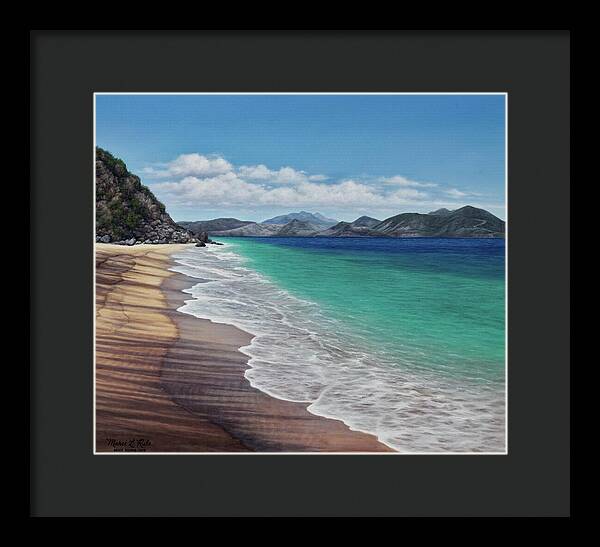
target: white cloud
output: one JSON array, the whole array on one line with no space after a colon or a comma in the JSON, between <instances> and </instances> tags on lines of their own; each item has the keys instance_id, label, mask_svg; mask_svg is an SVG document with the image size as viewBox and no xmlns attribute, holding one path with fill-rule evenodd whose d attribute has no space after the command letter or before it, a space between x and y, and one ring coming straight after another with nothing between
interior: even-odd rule
<instances>
[{"instance_id":1,"label":"white cloud","mask_svg":"<svg viewBox=\"0 0 600 547\"><path fill-rule=\"evenodd\" d=\"M412 200L423 199L427 197L427 194L423 192L410 188L401 189L394 192L389 195L389 197L399 199Z\"/></svg>"},{"instance_id":2,"label":"white cloud","mask_svg":"<svg viewBox=\"0 0 600 547\"><path fill-rule=\"evenodd\" d=\"M183 154L179 156L174 160L166 164L164 169L155 169L151 167L144 169L144 173L157 178L195 176L212 176L226 173L233 170L233 166L228 161L221 157L215 156L206 156L195 153L190 154Z\"/></svg>"},{"instance_id":3,"label":"white cloud","mask_svg":"<svg viewBox=\"0 0 600 547\"><path fill-rule=\"evenodd\" d=\"M415 181L399 175L397 175L392 177L379 179L384 183L390 185L394 185L408 187L435 187L438 185L434 183L425 182L421 182Z\"/></svg>"},{"instance_id":4,"label":"white cloud","mask_svg":"<svg viewBox=\"0 0 600 547\"><path fill-rule=\"evenodd\" d=\"M275 171L270 170L264 163L259 165L249 166L243 166L239 167L239 173L244 176L250 179L259 180L266 180L274 176Z\"/></svg>"},{"instance_id":5,"label":"white cloud","mask_svg":"<svg viewBox=\"0 0 600 547\"><path fill-rule=\"evenodd\" d=\"M308 181L320 181L328 179L325 175L307 175L305 171L300 171L296 170L291 167L283 167L278 170L272 170L263 164L249 166L242 166L238 168L238 172L241 176L250 180L259 181L275 184L297 184Z\"/></svg>"},{"instance_id":6,"label":"white cloud","mask_svg":"<svg viewBox=\"0 0 600 547\"><path fill-rule=\"evenodd\" d=\"M452 188L448 190L443 191L446 192L444 193L454 198L461 198L469 196L481 196L481 194L479 193L467 191L462 191L455 188Z\"/></svg>"},{"instance_id":7,"label":"white cloud","mask_svg":"<svg viewBox=\"0 0 600 547\"><path fill-rule=\"evenodd\" d=\"M456 198L465 197L467 194L455 188L449 190L447 190L446 193L451 196Z\"/></svg>"},{"instance_id":8,"label":"white cloud","mask_svg":"<svg viewBox=\"0 0 600 547\"><path fill-rule=\"evenodd\" d=\"M168 182L155 184L152 188L163 201L181 206L203 206L214 205L229 206L266 205L293 207L300 206L345 207L382 207L407 204L426 196L415 189L404 189L386 194L379 194L370 186L350 180L334 184L324 184L305 181L292 186L269 187L244 180L233 173L226 174L208 178L186 177L178 182Z\"/></svg>"}]
</instances>

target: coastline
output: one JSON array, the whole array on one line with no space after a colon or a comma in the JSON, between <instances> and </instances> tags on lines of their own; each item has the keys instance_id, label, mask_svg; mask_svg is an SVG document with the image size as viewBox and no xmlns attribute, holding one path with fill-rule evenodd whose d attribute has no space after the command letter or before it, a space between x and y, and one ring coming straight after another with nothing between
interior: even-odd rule
<instances>
[{"instance_id":1,"label":"coastline","mask_svg":"<svg viewBox=\"0 0 600 547\"><path fill-rule=\"evenodd\" d=\"M129 247L103 244L96 247L96 452L113 452L115 447L132 441L140 449L139 440L151 442L142 448L149 452L395 452L372 435L350 430L343 422L311 414L304 405L274 398L252 387L244 376L249 358L238 349L249 344L253 336L233 326L216 323L176 311L189 296L181 291L199 281L169 270L174 263L169 255L190 245L141 245Z\"/></svg>"}]
</instances>

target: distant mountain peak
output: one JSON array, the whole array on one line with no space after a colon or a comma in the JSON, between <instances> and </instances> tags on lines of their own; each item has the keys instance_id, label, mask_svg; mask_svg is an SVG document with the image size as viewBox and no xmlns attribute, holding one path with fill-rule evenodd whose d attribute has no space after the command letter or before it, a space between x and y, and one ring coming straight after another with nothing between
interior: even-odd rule
<instances>
[{"instance_id":1,"label":"distant mountain peak","mask_svg":"<svg viewBox=\"0 0 600 547\"><path fill-rule=\"evenodd\" d=\"M433 215L448 215L452 213L453 211L446 208L441 208L436 210L428 213L426 214Z\"/></svg>"},{"instance_id":2,"label":"distant mountain peak","mask_svg":"<svg viewBox=\"0 0 600 547\"><path fill-rule=\"evenodd\" d=\"M277 224L284 225L294 220L312 223L324 227L328 227L337 223L337 220L328 218L318 212L312 213L305 211L301 211L284 215L280 215L263 221L262 224Z\"/></svg>"},{"instance_id":3,"label":"distant mountain peak","mask_svg":"<svg viewBox=\"0 0 600 547\"><path fill-rule=\"evenodd\" d=\"M337 220L335 219L329 218L325 216L318 212L316 212L312 215L318 219L323 221L324 222L337 222ZM312 213L308 213L309 215Z\"/></svg>"},{"instance_id":4,"label":"distant mountain peak","mask_svg":"<svg viewBox=\"0 0 600 547\"><path fill-rule=\"evenodd\" d=\"M316 224L301 220L297 219L293 219L282 227L280 229L277 233L278 236L303 236L312 235L321 230L322 226Z\"/></svg>"},{"instance_id":5,"label":"distant mountain peak","mask_svg":"<svg viewBox=\"0 0 600 547\"><path fill-rule=\"evenodd\" d=\"M359 227L370 227L380 222L380 220L375 218L364 215L363 215L351 223L352 226Z\"/></svg>"},{"instance_id":6,"label":"distant mountain peak","mask_svg":"<svg viewBox=\"0 0 600 547\"><path fill-rule=\"evenodd\" d=\"M202 221L182 221L178 222L179 225L192 232L197 234L203 232L207 232L209 235L215 232L223 231L240 228L254 223L250 221L242 221L235 218L226 217Z\"/></svg>"}]
</instances>

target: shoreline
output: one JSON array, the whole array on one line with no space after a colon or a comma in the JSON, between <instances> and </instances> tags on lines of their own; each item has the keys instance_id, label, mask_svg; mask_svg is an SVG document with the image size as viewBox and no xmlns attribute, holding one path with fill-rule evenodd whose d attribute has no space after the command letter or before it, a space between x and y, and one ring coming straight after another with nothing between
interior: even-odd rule
<instances>
[{"instance_id":1,"label":"shoreline","mask_svg":"<svg viewBox=\"0 0 600 547\"><path fill-rule=\"evenodd\" d=\"M396 452L372 435L352 430L342 422L310 413L304 404L277 399L251 386L244 374L249 367L248 358L239 348L249 344L254 336L231 325L217 323L176 311L190 296L181 290L198 283L197 279L169 270L174 263L170 255L191 245L144 245L129 247L96 244L97 279L96 296L97 337L96 418L96 451L113 452L113 446L106 440L139 438L151 440L149 452Z\"/></svg>"}]
</instances>

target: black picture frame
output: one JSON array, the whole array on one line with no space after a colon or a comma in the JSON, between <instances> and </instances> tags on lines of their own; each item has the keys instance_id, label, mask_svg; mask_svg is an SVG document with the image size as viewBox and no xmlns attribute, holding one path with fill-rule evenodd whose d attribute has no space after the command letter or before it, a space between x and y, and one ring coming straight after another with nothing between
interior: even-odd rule
<instances>
[{"instance_id":1,"label":"black picture frame","mask_svg":"<svg viewBox=\"0 0 600 547\"><path fill-rule=\"evenodd\" d=\"M30 306L30 516L570 516L570 33L564 31L30 31L30 98L31 132L30 187ZM92 451L93 247L92 243L93 187L93 93L105 91L238 91L302 91L508 92L508 358L509 376L508 455L495 456L402 456L378 458L371 456L198 456L98 457Z\"/></svg>"}]
</instances>

